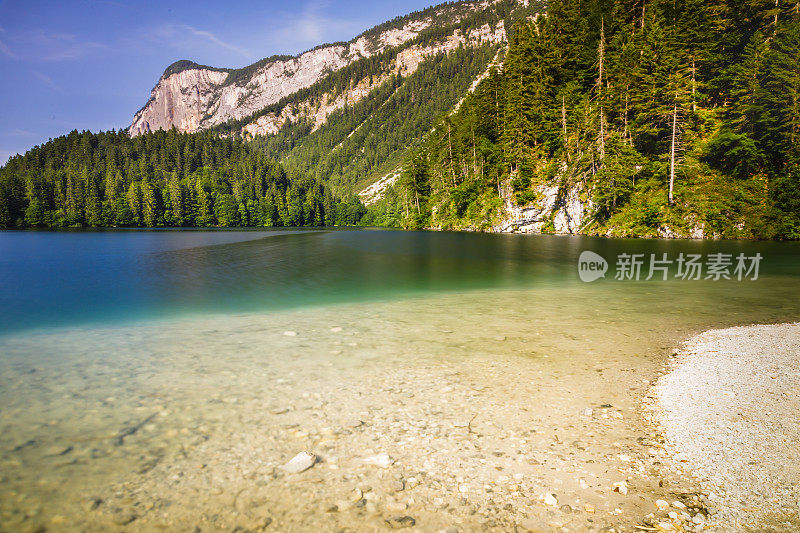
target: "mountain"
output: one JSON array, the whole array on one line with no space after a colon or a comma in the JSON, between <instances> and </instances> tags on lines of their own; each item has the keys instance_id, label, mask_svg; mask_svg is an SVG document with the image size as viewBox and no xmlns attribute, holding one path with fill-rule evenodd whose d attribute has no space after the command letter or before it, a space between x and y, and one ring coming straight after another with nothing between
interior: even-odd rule
<instances>
[{"instance_id":1,"label":"mountain","mask_svg":"<svg viewBox=\"0 0 800 533\"><path fill-rule=\"evenodd\" d=\"M542 9L541 5L525 0L476 0L446 3L393 20L366 31L349 42L323 45L295 57L271 57L239 70L200 66L184 59L168 67L151 94L150 100L135 116L129 131L134 136L148 131L173 128L187 132L208 130L254 142L272 157L294 169L329 184L339 196L361 191L396 171L409 148L416 144L442 114L449 113L486 71L490 63L498 64L507 36L506 28L519 19L529 17Z\"/></svg>"},{"instance_id":2,"label":"mountain","mask_svg":"<svg viewBox=\"0 0 800 533\"><path fill-rule=\"evenodd\" d=\"M71 132L10 160L0 171L0 226L209 226L358 224L365 210L355 194L386 173L396 173L408 151L419 143L439 118L452 111L491 66L500 64L509 25L540 10L538 4L515 0L476 0L447 3L389 21L361 34L349 42L323 45L295 57L273 56L241 69L207 67L184 59L169 66L126 132Z\"/></svg>"},{"instance_id":3,"label":"mountain","mask_svg":"<svg viewBox=\"0 0 800 533\"><path fill-rule=\"evenodd\" d=\"M178 131L193 133L233 120L239 120L310 86L334 72L363 59L370 58L415 39L428 30L459 25L463 20L492 6L498 1L475 0L463 2L452 2L400 17L364 32L351 41L322 45L296 56L272 56L240 69L219 68L200 65L188 60L177 61L167 68L154 88L148 101L135 115L128 132L132 135L175 127ZM434 52L432 48L415 47L408 49L403 57L398 59L398 68L414 71L421 58ZM501 41L505 36L502 26L494 28L480 28L464 27L471 35L462 35L460 40L480 38ZM265 119L246 130L252 135L273 133L284 118L268 123ZM451 38L449 44L439 43L439 50L452 48L457 42ZM368 88L360 87L362 92Z\"/></svg>"}]
</instances>

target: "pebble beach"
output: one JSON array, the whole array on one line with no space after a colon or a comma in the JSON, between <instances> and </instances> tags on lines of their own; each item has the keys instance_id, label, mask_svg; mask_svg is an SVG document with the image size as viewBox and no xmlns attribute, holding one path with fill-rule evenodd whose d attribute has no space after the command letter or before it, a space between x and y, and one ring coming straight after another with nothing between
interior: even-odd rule
<instances>
[{"instance_id":1,"label":"pebble beach","mask_svg":"<svg viewBox=\"0 0 800 533\"><path fill-rule=\"evenodd\" d=\"M797 416L800 392L800 323L776 325L758 325L707 331L690 339L674 357L669 372L660 378L653 390L651 406L654 422L660 427L673 471L686 473L698 482L711 508L718 510L713 524L716 531L799 531L800 526L800 420Z\"/></svg>"}]
</instances>

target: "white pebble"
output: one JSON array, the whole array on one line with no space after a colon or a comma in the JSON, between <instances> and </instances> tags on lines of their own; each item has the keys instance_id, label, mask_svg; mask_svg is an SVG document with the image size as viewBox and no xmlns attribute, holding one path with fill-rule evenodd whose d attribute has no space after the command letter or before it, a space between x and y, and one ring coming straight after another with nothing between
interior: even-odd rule
<instances>
[{"instance_id":1,"label":"white pebble","mask_svg":"<svg viewBox=\"0 0 800 533\"><path fill-rule=\"evenodd\" d=\"M315 464L317 459L315 455L307 451L303 451L294 456L291 460L280 468L289 473L299 473L309 469Z\"/></svg>"}]
</instances>

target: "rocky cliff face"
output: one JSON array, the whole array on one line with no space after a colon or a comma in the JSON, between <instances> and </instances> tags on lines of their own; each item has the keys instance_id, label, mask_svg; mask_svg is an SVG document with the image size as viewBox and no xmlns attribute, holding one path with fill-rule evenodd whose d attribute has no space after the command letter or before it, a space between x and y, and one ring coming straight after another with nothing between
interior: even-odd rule
<instances>
[{"instance_id":1,"label":"rocky cliff face","mask_svg":"<svg viewBox=\"0 0 800 533\"><path fill-rule=\"evenodd\" d=\"M161 79L152 91L150 101L135 115L129 131L133 135L155 130L175 127L182 132L195 132L232 119L240 119L318 81L323 75L343 67L369 52L364 44L357 41L348 46L331 46L307 52L295 58L271 62L256 70L250 78L240 82L226 83L231 73L198 68L186 70ZM408 29L409 39L415 35L413 29Z\"/></svg>"},{"instance_id":2,"label":"rocky cliff face","mask_svg":"<svg viewBox=\"0 0 800 533\"><path fill-rule=\"evenodd\" d=\"M512 233L541 233L545 230L558 234L579 234L589 221L589 215L594 207L591 200L581 198L586 195L583 187L579 185L569 186L555 184L551 185L542 185L536 189L540 197L538 202L524 206L518 206L513 200L509 190L503 195L504 203L503 210L504 216L501 222L492 229L497 232Z\"/></svg>"},{"instance_id":3,"label":"rocky cliff face","mask_svg":"<svg viewBox=\"0 0 800 533\"><path fill-rule=\"evenodd\" d=\"M242 119L304 88L311 86L328 74L342 68L359 59L380 53L390 47L402 45L433 25L435 17L442 14L434 11L430 16L408 21L400 27L390 27L381 32L371 31L348 43L324 46L291 58L282 58L257 64L238 71L211 68L192 64L177 72L170 66L154 88L146 105L135 114L129 132L133 135L174 127L183 132L194 132L212 127L233 119ZM435 46L425 50L411 48L403 52L396 62L397 70L413 71L425 56L437 52ZM251 135L273 134L285 120L294 118L290 113L284 116L260 117L260 122L244 130ZM505 39L505 31L501 28L484 28L446 41L443 46L445 51L460 42L474 38ZM370 87L358 87L335 102L325 102L316 120L323 120L329 113L345 104L348 98L360 98L369 91ZM491 1L462 3L449 21L456 22L467 14L486 7ZM445 4L441 10L454 9Z\"/></svg>"},{"instance_id":4,"label":"rocky cliff face","mask_svg":"<svg viewBox=\"0 0 800 533\"><path fill-rule=\"evenodd\" d=\"M255 136L275 135L287 121L294 122L302 118L313 120L313 132L323 125L330 114L346 106L356 103L366 97L372 90L388 80L392 74L399 73L406 77L414 73L423 61L437 54L450 52L460 46L505 42L506 36L503 20L493 27L488 24L463 34L459 30L441 41L425 46L412 46L400 52L383 75L363 80L336 96L324 95L320 98L313 98L284 107L280 112L265 114L244 125L240 133L248 140ZM393 41L399 39L395 33Z\"/></svg>"}]
</instances>

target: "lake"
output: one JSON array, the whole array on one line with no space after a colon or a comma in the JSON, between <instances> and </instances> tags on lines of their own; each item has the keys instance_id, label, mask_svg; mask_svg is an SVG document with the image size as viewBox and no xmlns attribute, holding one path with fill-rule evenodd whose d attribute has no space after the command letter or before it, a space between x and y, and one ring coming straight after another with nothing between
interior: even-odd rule
<instances>
[{"instance_id":1,"label":"lake","mask_svg":"<svg viewBox=\"0 0 800 533\"><path fill-rule=\"evenodd\" d=\"M702 315L721 306L730 307L732 321L760 310L767 312L788 304L797 285L800 247L794 243L634 240L616 240L581 237L504 235L363 230L155 230L28 232L0 232L0 333L57 326L131 322L210 313L248 313L377 300L393 300L450 292L481 290L582 289L587 295L614 294L623 289L627 296L643 294L638 304L648 311L662 293L682 302L685 313ZM727 253L761 254L760 279L753 282L718 281L614 282L611 275L592 285L580 283L577 273L577 259L583 250L592 250L612 260L620 253L666 254L675 260L680 252L700 254Z\"/></svg>"},{"instance_id":2,"label":"lake","mask_svg":"<svg viewBox=\"0 0 800 533\"><path fill-rule=\"evenodd\" d=\"M504 530L526 518L555 519L534 498L543 491L557 491L560 502L597 507L598 514L566 517L576 529L634 523L649 510L641 500L606 491L625 472L637 493L669 498L691 481L676 479L668 485L640 442L654 438L641 403L674 349L690 334L712 327L797 320L800 316L800 245L791 242L616 240L602 238L390 231L365 229L259 230L0 232L0 525L14 531L42 529L101 531L109 528L226 531L239 527L257 530L267 521L284 530L382 529L382 520L401 507L428 531L451 526ZM706 278L712 255L724 253L726 280L677 278L679 255L698 255ZM577 261L588 250L609 262L606 276L589 283L580 280ZM302 474L287 474L280 466L304 449L318 455L320 463ZM614 279L626 257L643 261L640 279ZM650 255L669 261L666 282L658 269L648 282ZM760 254L759 271L735 271L739 254L749 261ZM352 499L353 488L375 497ZM399 479L404 491L390 490Z\"/></svg>"}]
</instances>

